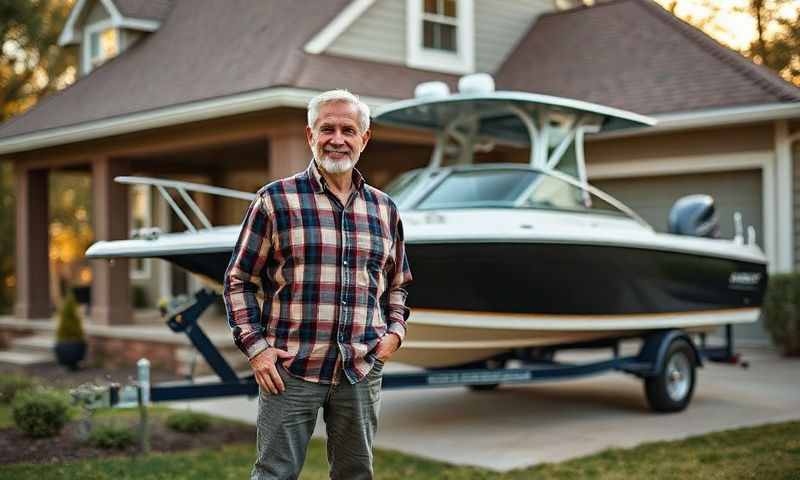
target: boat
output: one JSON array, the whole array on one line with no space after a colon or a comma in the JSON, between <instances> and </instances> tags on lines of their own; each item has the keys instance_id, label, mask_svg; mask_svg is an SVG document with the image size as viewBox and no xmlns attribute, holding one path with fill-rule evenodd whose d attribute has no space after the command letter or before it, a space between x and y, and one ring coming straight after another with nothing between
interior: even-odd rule
<instances>
[{"instance_id":1,"label":"boat","mask_svg":"<svg viewBox=\"0 0 800 480\"><path fill-rule=\"evenodd\" d=\"M758 321L767 281L767 263L752 226L745 230L739 217L734 238L721 239L712 197L700 194L678 199L669 216L669 233L659 233L623 203L588 183L583 148L585 134L652 126L656 121L643 115L577 100L524 92L496 91L491 77L483 73L462 77L458 91L451 93L444 83L430 82L417 86L414 98L386 105L375 114L375 123L433 133L436 142L429 165L403 174L385 188L400 210L413 277L407 301L412 310L406 339L393 360L430 369L479 364L528 356L564 347L643 336L650 332L677 328L690 333L710 333L721 326ZM195 191L250 200L255 194L196 184L139 177L118 177L116 181L156 186L188 229L183 233L146 232L138 238L94 243L86 253L89 258L146 257L166 259L202 277L218 291L241 226L212 226L186 192ZM170 189L177 191L201 224L196 227L171 198Z\"/></svg>"}]
</instances>

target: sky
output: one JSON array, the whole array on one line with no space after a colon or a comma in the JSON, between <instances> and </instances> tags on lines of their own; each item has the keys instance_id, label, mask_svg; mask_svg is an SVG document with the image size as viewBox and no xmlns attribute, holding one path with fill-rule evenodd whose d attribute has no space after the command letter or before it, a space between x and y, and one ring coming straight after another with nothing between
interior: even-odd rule
<instances>
[{"instance_id":1,"label":"sky","mask_svg":"<svg viewBox=\"0 0 800 480\"><path fill-rule=\"evenodd\" d=\"M709 21L703 30L721 43L738 50L746 50L756 35L756 20L745 10L750 0L677 0L675 14L679 17L696 25L698 21ZM783 6L779 14L788 18L796 18L797 13L800 9L800 0L793 0ZM664 7L669 7L675 0L655 0Z\"/></svg>"}]
</instances>

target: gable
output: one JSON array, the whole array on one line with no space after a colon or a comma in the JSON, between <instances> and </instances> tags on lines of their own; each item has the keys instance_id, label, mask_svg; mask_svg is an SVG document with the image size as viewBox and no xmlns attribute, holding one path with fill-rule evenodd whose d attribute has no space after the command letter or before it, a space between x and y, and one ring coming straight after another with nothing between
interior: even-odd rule
<instances>
[{"instance_id":1,"label":"gable","mask_svg":"<svg viewBox=\"0 0 800 480\"><path fill-rule=\"evenodd\" d=\"M406 55L405 40L406 16L406 2L399 0L378 0L370 7L326 49L325 53L356 58L362 58L382 62L396 64L404 64Z\"/></svg>"},{"instance_id":2,"label":"gable","mask_svg":"<svg viewBox=\"0 0 800 480\"><path fill-rule=\"evenodd\" d=\"M102 4L102 2L96 0L91 3L95 4L88 9L88 13L85 17L81 23L84 25L95 23L105 20L111 19L111 15L108 11Z\"/></svg>"},{"instance_id":3,"label":"gable","mask_svg":"<svg viewBox=\"0 0 800 480\"><path fill-rule=\"evenodd\" d=\"M398 0L376 0L326 47L321 52L343 56L399 65L409 65L408 38L409 2ZM474 20L473 34L474 52L474 71L495 72L540 14L554 10L553 2L549 0L520 0L512 2L505 0L479 0L470 2L474 11L471 16Z\"/></svg>"}]
</instances>

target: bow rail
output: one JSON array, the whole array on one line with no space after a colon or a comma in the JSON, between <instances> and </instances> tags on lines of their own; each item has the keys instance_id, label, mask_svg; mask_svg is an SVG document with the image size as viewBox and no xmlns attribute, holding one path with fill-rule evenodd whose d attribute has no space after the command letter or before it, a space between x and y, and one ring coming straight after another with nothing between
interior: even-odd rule
<instances>
[{"instance_id":1,"label":"bow rail","mask_svg":"<svg viewBox=\"0 0 800 480\"><path fill-rule=\"evenodd\" d=\"M114 179L117 183L152 186L156 188L167 203L190 232L196 233L198 229L181 208L170 193L169 189L175 190L186 203L202 225L201 229L211 229L212 225L202 210L187 192L195 192L251 201L257 196L253 193L189 182L137 176L119 176Z\"/></svg>"}]
</instances>

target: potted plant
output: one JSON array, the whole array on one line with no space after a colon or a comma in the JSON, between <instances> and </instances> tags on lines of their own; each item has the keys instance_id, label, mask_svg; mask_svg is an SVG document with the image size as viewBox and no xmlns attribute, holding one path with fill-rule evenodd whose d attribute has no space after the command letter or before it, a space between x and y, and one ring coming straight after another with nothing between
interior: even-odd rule
<instances>
[{"instance_id":1,"label":"potted plant","mask_svg":"<svg viewBox=\"0 0 800 480\"><path fill-rule=\"evenodd\" d=\"M773 274L769 280L769 284L764 301L763 310L766 328L770 333L774 343L782 349L784 356L800 356L800 272Z\"/></svg>"},{"instance_id":2,"label":"potted plant","mask_svg":"<svg viewBox=\"0 0 800 480\"><path fill-rule=\"evenodd\" d=\"M82 320L78 310L78 305L73 293L70 291L65 298L59 313L59 320L56 335L55 351L58 363L67 367L71 370L76 370L80 361L84 359L86 352L86 343L82 324Z\"/></svg>"}]
</instances>

